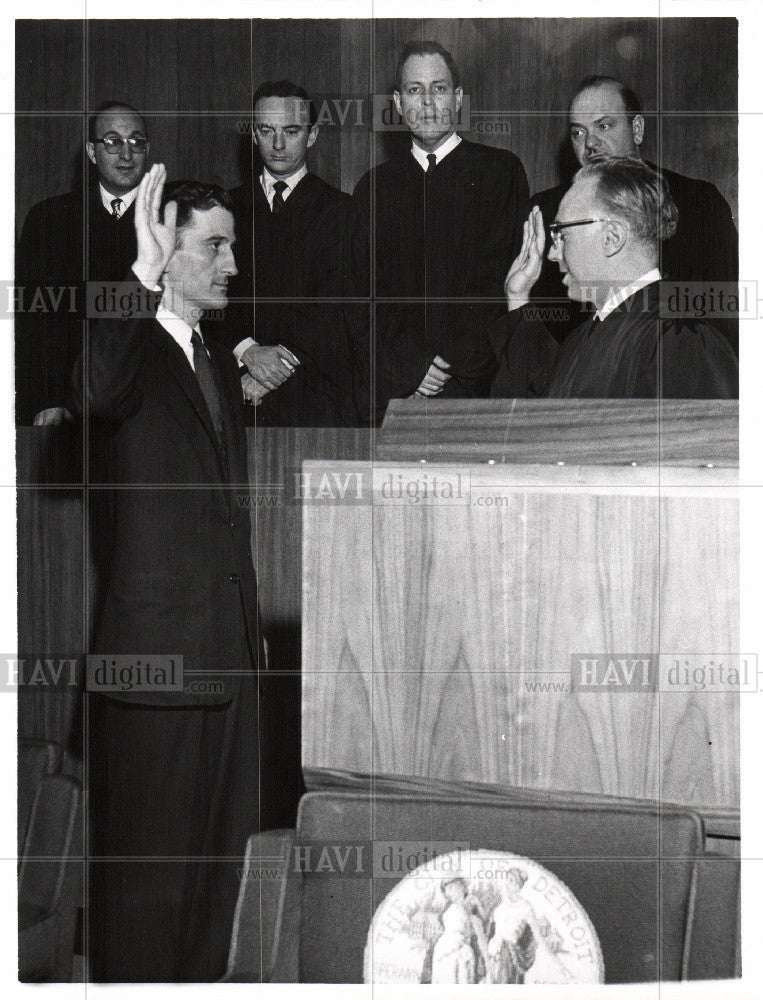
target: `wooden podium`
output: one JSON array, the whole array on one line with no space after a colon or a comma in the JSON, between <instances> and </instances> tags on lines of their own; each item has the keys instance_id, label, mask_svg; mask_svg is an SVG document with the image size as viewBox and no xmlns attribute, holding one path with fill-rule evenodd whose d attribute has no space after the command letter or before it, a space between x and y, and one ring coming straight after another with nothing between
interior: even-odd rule
<instances>
[{"instance_id":1,"label":"wooden podium","mask_svg":"<svg viewBox=\"0 0 763 1000\"><path fill-rule=\"evenodd\" d=\"M711 667L729 666L739 651L737 452L738 405L726 401L475 401L393 402L377 438L376 462L304 462L303 467L303 764L309 784L344 773L654 800L692 806L704 814L710 832L734 835L739 800L738 694L733 686L709 685ZM646 656L651 684L640 685L633 671Z\"/></svg>"}]
</instances>

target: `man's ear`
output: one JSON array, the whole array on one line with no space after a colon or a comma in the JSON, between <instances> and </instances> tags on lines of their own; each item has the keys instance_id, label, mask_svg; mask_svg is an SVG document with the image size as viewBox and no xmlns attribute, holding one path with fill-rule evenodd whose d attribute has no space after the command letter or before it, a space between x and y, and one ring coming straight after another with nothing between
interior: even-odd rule
<instances>
[{"instance_id":1,"label":"man's ear","mask_svg":"<svg viewBox=\"0 0 763 1000\"><path fill-rule=\"evenodd\" d=\"M312 147L316 141L319 133L319 127L316 123L315 125L311 126L309 131L307 143L307 148Z\"/></svg>"},{"instance_id":2,"label":"man's ear","mask_svg":"<svg viewBox=\"0 0 763 1000\"><path fill-rule=\"evenodd\" d=\"M605 256L611 257L622 250L626 243L628 238L628 229L626 224L619 220L612 220L606 224L604 232L603 250Z\"/></svg>"},{"instance_id":3,"label":"man's ear","mask_svg":"<svg viewBox=\"0 0 763 1000\"><path fill-rule=\"evenodd\" d=\"M639 114L634 116L632 123L632 127L634 142L637 146L641 144L643 140L645 123L642 115Z\"/></svg>"},{"instance_id":4,"label":"man's ear","mask_svg":"<svg viewBox=\"0 0 763 1000\"><path fill-rule=\"evenodd\" d=\"M94 165L96 162L96 160L94 143L89 140L86 144L86 151L89 159Z\"/></svg>"},{"instance_id":5,"label":"man's ear","mask_svg":"<svg viewBox=\"0 0 763 1000\"><path fill-rule=\"evenodd\" d=\"M400 93L396 88L393 92L393 98L396 110L401 117L403 117L403 111L401 101Z\"/></svg>"},{"instance_id":6,"label":"man's ear","mask_svg":"<svg viewBox=\"0 0 763 1000\"><path fill-rule=\"evenodd\" d=\"M457 110L460 111L462 105L463 97L463 90L460 86L455 89L456 105Z\"/></svg>"}]
</instances>

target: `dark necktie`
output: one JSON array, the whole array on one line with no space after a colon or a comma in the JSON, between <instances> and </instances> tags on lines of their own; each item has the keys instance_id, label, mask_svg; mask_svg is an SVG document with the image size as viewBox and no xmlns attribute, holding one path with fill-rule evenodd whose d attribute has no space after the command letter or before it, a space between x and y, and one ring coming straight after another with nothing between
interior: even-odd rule
<instances>
[{"instance_id":1,"label":"dark necktie","mask_svg":"<svg viewBox=\"0 0 763 1000\"><path fill-rule=\"evenodd\" d=\"M122 200L119 198L115 198L111 200L112 214L114 218L119 219L121 215Z\"/></svg>"},{"instance_id":2,"label":"dark necktie","mask_svg":"<svg viewBox=\"0 0 763 1000\"><path fill-rule=\"evenodd\" d=\"M426 172L426 176L429 178L433 174L437 164L437 159L436 154L432 153L427 154L427 160L429 165Z\"/></svg>"},{"instance_id":3,"label":"dark necktie","mask_svg":"<svg viewBox=\"0 0 763 1000\"><path fill-rule=\"evenodd\" d=\"M278 214L284 206L284 201L283 192L288 186L286 182L280 180L275 182L273 186L274 192L272 204L272 214Z\"/></svg>"},{"instance_id":4,"label":"dark necktie","mask_svg":"<svg viewBox=\"0 0 763 1000\"><path fill-rule=\"evenodd\" d=\"M191 338L195 374L206 403L213 425L217 433L220 443L224 444L223 420L220 400L209 357L205 348L199 331L193 330Z\"/></svg>"}]
</instances>

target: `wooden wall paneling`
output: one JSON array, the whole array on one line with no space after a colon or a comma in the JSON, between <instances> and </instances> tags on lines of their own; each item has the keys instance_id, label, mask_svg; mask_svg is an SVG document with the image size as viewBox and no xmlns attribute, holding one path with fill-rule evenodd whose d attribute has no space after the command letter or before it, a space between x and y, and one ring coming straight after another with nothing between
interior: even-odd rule
<instances>
[{"instance_id":1,"label":"wooden wall paneling","mask_svg":"<svg viewBox=\"0 0 763 1000\"><path fill-rule=\"evenodd\" d=\"M651 482L631 470L602 469L587 487L569 469L532 488L522 467L471 470L472 499L479 487L495 506L388 506L339 508L313 505L305 508L303 766L365 771L369 739L353 742L358 720L342 698L345 691L372 721L373 772L668 800L731 810L738 805L738 707L732 696L697 697L694 693L569 692L570 655L734 651L738 643L738 600L734 569L739 559L735 499L691 486L658 485L657 469ZM700 758L693 751L699 719L717 739ZM391 465L405 476L421 476L421 467ZM359 553L350 573L345 570L348 546ZM428 465L429 475L464 469ZM691 482L692 472L676 470L677 478ZM344 608L358 605L349 626ZM700 759L702 776L693 773Z\"/></svg>"},{"instance_id":2,"label":"wooden wall paneling","mask_svg":"<svg viewBox=\"0 0 763 1000\"><path fill-rule=\"evenodd\" d=\"M86 64L90 107L108 96L125 100L148 112L154 141L153 158L167 163L171 177L220 176L237 184L248 171L242 168L242 137L224 116L214 125L204 121L205 112L249 111L251 87L269 77L290 76L314 93L343 96L368 93L370 63L365 36L373 37L373 85L382 94L391 88L396 59L403 44L411 38L437 37L455 52L477 120L504 128L470 133L475 140L512 149L525 164L532 192L558 182L561 169L571 167L564 117L570 93L581 77L594 71L619 76L638 92L646 109L657 110L659 85L664 111L734 112L736 105L736 20L603 18L529 19L387 19L348 21L330 19L181 21L87 21L87 59L83 62L83 21L18 22L17 31L17 105L20 110L83 110L83 70ZM712 180L735 206L736 131L732 120L719 115L697 119L665 140L665 163L675 170ZM375 162L387 158L394 143L407 141L400 134L372 134L326 126L310 157L313 170L349 192L367 167L369 145ZM22 216L34 201L63 189L59 150L46 157L34 146L17 149L18 173L26 178L17 198L17 213ZM658 153L655 129L645 142L646 155ZM178 112L191 114L190 123L180 127ZM662 74L657 72L661 44ZM668 71L680 63L682 73Z\"/></svg>"},{"instance_id":3,"label":"wooden wall paneling","mask_svg":"<svg viewBox=\"0 0 763 1000\"><path fill-rule=\"evenodd\" d=\"M19 19L15 23L15 83L17 111L45 112L81 110L84 104L84 42L85 28L83 20Z\"/></svg>"},{"instance_id":4,"label":"wooden wall paneling","mask_svg":"<svg viewBox=\"0 0 763 1000\"><path fill-rule=\"evenodd\" d=\"M666 653L695 653L720 663L739 653L739 529L737 496L733 495L690 505L666 497L661 504L660 547L661 649ZM733 692L718 693L698 690L681 693L666 693L661 700L661 773L658 781L665 797L693 803L720 802L735 807L739 807L739 695Z\"/></svg>"},{"instance_id":5,"label":"wooden wall paneling","mask_svg":"<svg viewBox=\"0 0 763 1000\"><path fill-rule=\"evenodd\" d=\"M372 165L371 119L372 73L373 69L371 23L366 19L340 21L340 45L341 85L339 97L346 100L361 99L363 112L361 122L357 121L353 112L348 113L348 125L340 130L340 169L342 190L351 194L360 178Z\"/></svg>"},{"instance_id":6,"label":"wooden wall paneling","mask_svg":"<svg viewBox=\"0 0 763 1000\"><path fill-rule=\"evenodd\" d=\"M663 111L714 112L735 112L737 108L736 98L738 78L738 22L734 16L719 18L659 18L658 23L661 69L661 98ZM733 7L728 12L733 15Z\"/></svg>"},{"instance_id":7,"label":"wooden wall paneling","mask_svg":"<svg viewBox=\"0 0 763 1000\"><path fill-rule=\"evenodd\" d=\"M663 114L652 132L652 137L644 155L659 164L661 155L664 165L714 183L729 203L736 225L739 230L738 192L738 120L734 112L725 115L703 114L686 115L671 112ZM682 162L688 164L685 170L673 166Z\"/></svg>"},{"instance_id":8,"label":"wooden wall paneling","mask_svg":"<svg viewBox=\"0 0 763 1000\"><path fill-rule=\"evenodd\" d=\"M287 21L279 20L255 19L251 22L252 39L251 58L251 78L254 91L264 81L288 78L300 85L320 101L325 97L340 97L343 91L341 72L341 22L337 19L296 19ZM309 154L309 167L334 186L340 187L343 181L340 165L341 130L336 124L321 128L318 139Z\"/></svg>"},{"instance_id":9,"label":"wooden wall paneling","mask_svg":"<svg viewBox=\"0 0 763 1000\"><path fill-rule=\"evenodd\" d=\"M82 490L51 487L19 487L17 510L18 652L29 660L52 658L56 661L80 657L84 648L85 611L87 578L84 573L83 552ZM20 736L68 743L79 704L80 690L52 690L41 687L36 690L29 688L20 693L18 699L18 728Z\"/></svg>"}]
</instances>

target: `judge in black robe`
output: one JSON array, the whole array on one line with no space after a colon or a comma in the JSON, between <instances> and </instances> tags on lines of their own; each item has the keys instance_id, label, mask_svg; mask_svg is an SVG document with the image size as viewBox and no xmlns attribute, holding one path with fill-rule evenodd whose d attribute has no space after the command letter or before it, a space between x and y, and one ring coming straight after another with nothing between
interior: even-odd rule
<instances>
[{"instance_id":1,"label":"judge in black robe","mask_svg":"<svg viewBox=\"0 0 763 1000\"><path fill-rule=\"evenodd\" d=\"M662 244L660 268L665 280L675 284L704 283L709 287L720 282L736 282L738 278L738 237L729 205L714 184L663 168L659 171L665 179L678 211L676 234ZM574 330L583 317L579 308L567 299L558 268L546 258L540 280L534 290L534 296L547 301L550 306L562 307L567 319L550 322L549 327L559 341ZM558 185L532 196L531 203L538 205L547 224L555 220L562 197L570 185ZM719 326L733 347L737 346L737 321L724 319Z\"/></svg>"},{"instance_id":2,"label":"judge in black robe","mask_svg":"<svg viewBox=\"0 0 763 1000\"><path fill-rule=\"evenodd\" d=\"M439 355L450 365L451 378L441 393L443 397L487 396L495 366L486 331L503 310L502 282L509 264L518 251L529 193L523 165L512 152L461 140L436 166L428 175L407 147L390 160L365 174L354 192L354 258L359 267L356 294L374 297L371 342L374 348L376 420L381 420L389 400L415 393L434 358ZM371 269L371 243L375 249L375 263Z\"/></svg>"},{"instance_id":3,"label":"judge in black robe","mask_svg":"<svg viewBox=\"0 0 763 1000\"><path fill-rule=\"evenodd\" d=\"M30 424L42 410L71 406L70 380L73 364L82 353L85 318L112 309L108 291L128 273L136 254L133 198L148 163L148 150L134 151L124 140L119 152L107 153L102 139L107 135L148 137L145 122L137 111L123 104L103 104L91 117L87 150L94 167L86 183L65 194L54 196L32 206L25 220L16 253L15 281L18 287L15 325L16 377L16 419L18 424ZM111 203L116 196L121 200L116 215Z\"/></svg>"},{"instance_id":4,"label":"judge in black robe","mask_svg":"<svg viewBox=\"0 0 763 1000\"><path fill-rule=\"evenodd\" d=\"M547 397L582 398L686 398L702 399L738 397L738 362L727 341L714 326L702 320L664 317L666 294L660 295L660 282L655 282L634 293L601 320L589 314L565 340L558 350L545 386L539 382L537 369L530 372L530 382L535 378L534 388ZM510 318L504 331L507 340L502 346L514 356L519 343L541 345L548 344L548 331L540 321L527 317L527 310L517 310ZM669 295L670 283L662 286ZM509 347L514 336L517 341Z\"/></svg>"},{"instance_id":5,"label":"judge in black robe","mask_svg":"<svg viewBox=\"0 0 763 1000\"><path fill-rule=\"evenodd\" d=\"M240 272L231 285L232 303L228 310L226 342L231 349L252 337L261 346L284 345L301 362L285 383L263 397L254 417L259 426L352 426L357 422L352 387L352 359L342 300L346 288L349 197L310 171L301 178L276 214L271 210L259 177L232 192L237 231L237 259Z\"/></svg>"},{"instance_id":6,"label":"judge in black robe","mask_svg":"<svg viewBox=\"0 0 763 1000\"><path fill-rule=\"evenodd\" d=\"M610 158L582 168L559 208L560 221L552 229L551 260L558 266L571 299L599 306L563 343L542 388L535 373L535 394L566 397L622 398L731 398L738 395L738 364L729 343L712 325L672 311L670 294L660 294L659 243L663 233L669 238L676 226L676 210L658 172L636 158ZM551 338L529 294L540 273L546 237L539 211L532 209L523 246L507 277L508 317L494 343L500 364L498 381L515 377L527 357L538 357L537 344L546 348Z\"/></svg>"}]
</instances>

